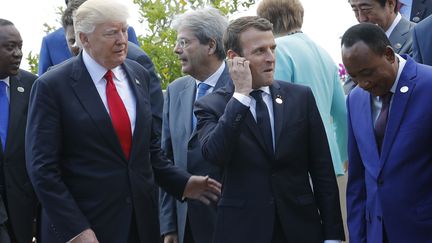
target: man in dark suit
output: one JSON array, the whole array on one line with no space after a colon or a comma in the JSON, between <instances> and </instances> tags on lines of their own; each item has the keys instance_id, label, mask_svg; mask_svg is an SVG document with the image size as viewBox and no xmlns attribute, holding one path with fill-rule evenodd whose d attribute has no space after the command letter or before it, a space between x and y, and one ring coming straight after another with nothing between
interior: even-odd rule
<instances>
[{"instance_id":1,"label":"man in dark suit","mask_svg":"<svg viewBox=\"0 0 432 243\"><path fill-rule=\"evenodd\" d=\"M126 59L127 45L127 7L118 1L102 0L88 0L80 6L76 12L74 25L78 43L84 49L79 55L51 70L37 80L34 85L31 94L27 127L26 146L27 168L31 179L42 206L41 229L41 242L48 243L72 242L133 243L156 242L160 239L158 217L157 188L155 181L178 199L190 198L199 199L206 203L217 199L221 185L214 180L201 176L192 176L176 167L163 156L158 136L153 125L150 101L148 72L136 62Z\"/></svg>"},{"instance_id":2,"label":"man in dark suit","mask_svg":"<svg viewBox=\"0 0 432 243\"><path fill-rule=\"evenodd\" d=\"M73 55L68 48L67 42L65 36L66 30L62 27L47 35L43 37L40 51L39 55L38 70L38 75L40 76L47 71L50 67L60 63L72 57ZM138 45L137 37L135 31L132 27L128 27L128 40ZM71 0L69 1L66 0L66 5L68 5Z\"/></svg>"},{"instance_id":3,"label":"man in dark suit","mask_svg":"<svg viewBox=\"0 0 432 243\"><path fill-rule=\"evenodd\" d=\"M163 103L163 99L161 84L160 80L158 77L153 63L147 54L138 46L130 41L128 41L128 45L127 54L126 58L137 62L143 66L149 72L150 80L149 88L150 96L150 101L152 112L154 124L157 134L161 135L162 117ZM67 42L68 47L70 51L74 56L78 55L81 49L77 44L75 37L75 32L73 24L73 14L86 0L71 0L68 4L62 16L62 25L65 30L65 34ZM128 37L129 35L129 28L128 30Z\"/></svg>"},{"instance_id":4,"label":"man in dark suit","mask_svg":"<svg viewBox=\"0 0 432 243\"><path fill-rule=\"evenodd\" d=\"M414 27L413 32L413 59L418 62L424 64L428 65L432 65L432 30L431 32L432 26L432 16L429 16Z\"/></svg>"},{"instance_id":5,"label":"man in dark suit","mask_svg":"<svg viewBox=\"0 0 432 243\"><path fill-rule=\"evenodd\" d=\"M227 19L217 10L213 8L208 8L197 10L192 10L177 17L172 25L177 32L177 42L174 50L182 62L182 71L189 75L176 80L168 86L165 97L163 117L162 147L166 152L169 158L178 166L193 174L202 175L209 175L213 178L220 181L222 172L220 168L206 160L202 157L201 150L195 128L196 120L193 114L193 104L197 98L223 87L230 79L228 69L224 61L225 57L222 38L228 23ZM207 206L199 202L191 200L186 203L178 202L171 196L162 191L161 196L161 208L160 212L161 230L165 243L211 243L216 220L216 205ZM207 91L200 92L205 86Z\"/></svg>"},{"instance_id":6,"label":"man in dark suit","mask_svg":"<svg viewBox=\"0 0 432 243\"><path fill-rule=\"evenodd\" d=\"M31 88L36 76L19 68L22 57L22 40L20 34L13 24L9 20L0 19L0 132L0 141L1 145L0 150L0 193L4 202L8 216L7 226L13 242L24 243L28 243L32 241L33 236L33 226L37 203L36 197L26 171L24 141L29 97Z\"/></svg>"},{"instance_id":7,"label":"man in dark suit","mask_svg":"<svg viewBox=\"0 0 432 243\"><path fill-rule=\"evenodd\" d=\"M413 39L412 34L413 28L415 24L404 18L397 10L398 0L348 0L359 23L371 23L380 26L385 32L391 43L393 49L396 53L412 55L413 51L412 46ZM344 90L347 95L356 84L349 77L344 84Z\"/></svg>"},{"instance_id":8,"label":"man in dark suit","mask_svg":"<svg viewBox=\"0 0 432 243\"><path fill-rule=\"evenodd\" d=\"M400 7L400 13L407 19L415 23L419 23L420 22L427 17L432 13L432 1L428 0L398 0Z\"/></svg>"},{"instance_id":9,"label":"man in dark suit","mask_svg":"<svg viewBox=\"0 0 432 243\"><path fill-rule=\"evenodd\" d=\"M393 50L387 37L381 29L371 24L360 24L349 28L342 38L342 59L347 71L358 84L347 98L349 132L348 145L349 174L347 192L348 224L351 243L364 242L429 242L432 238L432 191L430 186L432 182L432 114L430 106L432 102L432 68L415 62L408 55L398 56Z\"/></svg>"},{"instance_id":10,"label":"man in dark suit","mask_svg":"<svg viewBox=\"0 0 432 243\"><path fill-rule=\"evenodd\" d=\"M339 242L344 239L338 189L324 128L312 93L309 87L273 80L275 59L274 52L276 47L271 24L268 20L254 16L239 18L230 23L224 35L224 45L228 58L228 65L233 82L222 88L196 101L195 113L198 119L197 129L204 157L222 168L224 173L222 196L218 205L217 220L213 243L235 243L240 242L259 243L314 242Z\"/></svg>"}]
</instances>

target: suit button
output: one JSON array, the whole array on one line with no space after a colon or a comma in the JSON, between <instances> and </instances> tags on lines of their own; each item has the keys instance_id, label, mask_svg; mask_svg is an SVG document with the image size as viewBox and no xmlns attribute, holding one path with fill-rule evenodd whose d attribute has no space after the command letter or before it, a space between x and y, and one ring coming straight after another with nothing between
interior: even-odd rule
<instances>
[{"instance_id":1,"label":"suit button","mask_svg":"<svg viewBox=\"0 0 432 243\"><path fill-rule=\"evenodd\" d=\"M383 179L379 179L378 181L378 185L383 185Z\"/></svg>"},{"instance_id":2,"label":"suit button","mask_svg":"<svg viewBox=\"0 0 432 243\"><path fill-rule=\"evenodd\" d=\"M241 114L237 114L235 118L235 121L238 122L241 120L242 116Z\"/></svg>"},{"instance_id":3,"label":"suit button","mask_svg":"<svg viewBox=\"0 0 432 243\"><path fill-rule=\"evenodd\" d=\"M126 198L126 203L129 204L131 204L131 198L129 197Z\"/></svg>"}]
</instances>

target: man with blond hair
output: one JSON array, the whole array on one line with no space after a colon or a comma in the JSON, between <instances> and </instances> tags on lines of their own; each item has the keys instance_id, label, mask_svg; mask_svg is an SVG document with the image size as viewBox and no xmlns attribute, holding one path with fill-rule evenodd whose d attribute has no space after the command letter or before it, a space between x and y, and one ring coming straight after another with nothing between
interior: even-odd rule
<instances>
[{"instance_id":1,"label":"man with blond hair","mask_svg":"<svg viewBox=\"0 0 432 243\"><path fill-rule=\"evenodd\" d=\"M164 189L178 199L191 198L200 200L208 204L210 200L216 200L220 190L220 184L213 180L202 176L193 176L174 166L163 155L151 112L148 71L136 62L126 59L128 46L127 37L128 8L118 1L108 0L88 0L79 7L74 18L75 33L82 52L77 56L51 70L37 80L33 87L30 99L26 141L27 170L42 206L41 225L41 243L61 243L65 242L80 243L137 243L158 242L160 238L159 234L157 192L156 182Z\"/></svg>"}]
</instances>

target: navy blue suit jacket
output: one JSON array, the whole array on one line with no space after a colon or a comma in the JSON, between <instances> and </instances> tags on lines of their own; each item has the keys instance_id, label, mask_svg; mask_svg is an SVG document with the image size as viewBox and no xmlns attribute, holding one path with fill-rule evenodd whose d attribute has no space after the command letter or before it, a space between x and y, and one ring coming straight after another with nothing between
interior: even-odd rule
<instances>
[{"instance_id":1,"label":"navy blue suit jacket","mask_svg":"<svg viewBox=\"0 0 432 243\"><path fill-rule=\"evenodd\" d=\"M34 85L31 94L27 127L26 148L27 170L42 205L41 232L41 243L58 243L68 241L87 228L93 228L100 243L126 243L132 218L134 213L141 242L158 242L159 235L157 187L155 181L162 187L177 198L181 198L189 175L171 164L163 155L158 136L155 132L151 112L148 72L136 62L126 59L122 66L127 75L129 84L135 96L136 102L136 122L133 138L130 159L126 160L106 109L83 62L81 54L51 70L37 80Z\"/></svg>"},{"instance_id":2,"label":"navy blue suit jacket","mask_svg":"<svg viewBox=\"0 0 432 243\"><path fill-rule=\"evenodd\" d=\"M236 243L240 242L257 243L271 242L276 218L279 222L286 237L293 242L320 243L327 239L344 239L344 235L339 200L339 194L326 135L312 92L308 87L275 80L270 88L273 104L275 144L275 154L268 152L254 118L248 107L232 97L234 90L232 83L196 101L195 106L195 113L198 119L197 130L204 158L223 168L222 194L218 207L214 243ZM313 184L313 191L310 183L309 174Z\"/></svg>"},{"instance_id":3,"label":"navy blue suit jacket","mask_svg":"<svg viewBox=\"0 0 432 243\"><path fill-rule=\"evenodd\" d=\"M19 243L26 243L31 242L33 236L33 223L36 216L37 199L34 193L31 183L27 174L25 158L25 132L27 117L27 113L30 93L33 83L38 76L20 69L17 75L10 77L10 112L8 134L5 151L0 146L0 165L3 169L0 169L3 173L0 178L4 178L6 198L4 198L11 228L10 235Z\"/></svg>"},{"instance_id":4,"label":"navy blue suit jacket","mask_svg":"<svg viewBox=\"0 0 432 243\"><path fill-rule=\"evenodd\" d=\"M410 21L411 21L415 23L419 23L420 22L427 17L432 13L432 1L428 0L412 0L412 6L411 10Z\"/></svg>"},{"instance_id":5,"label":"navy blue suit jacket","mask_svg":"<svg viewBox=\"0 0 432 243\"><path fill-rule=\"evenodd\" d=\"M347 99L349 126L349 139L348 144L349 160L349 172L347 192L348 226L351 243L370 242L383 242L383 229L384 225L389 242L430 242L432 238L432 179L432 112L430 106L432 102L432 67L419 64L407 56L403 57L408 59L400 76L397 87L392 99L381 154L378 151L374 133L370 93L358 87L351 92Z\"/></svg>"},{"instance_id":6,"label":"navy blue suit jacket","mask_svg":"<svg viewBox=\"0 0 432 243\"><path fill-rule=\"evenodd\" d=\"M416 25L413 30L413 59L418 62L424 64L428 65L432 65L432 44L431 46L432 40L432 16L430 16L425 19Z\"/></svg>"},{"instance_id":7,"label":"navy blue suit jacket","mask_svg":"<svg viewBox=\"0 0 432 243\"><path fill-rule=\"evenodd\" d=\"M40 51L39 55L38 72L38 76L40 76L47 71L49 67L53 66L62 62L72 57L72 55L69 50L65 36L64 28L61 27L55 31L43 37ZM128 31L128 40L138 45L137 37L135 32L133 28L129 26Z\"/></svg>"}]
</instances>

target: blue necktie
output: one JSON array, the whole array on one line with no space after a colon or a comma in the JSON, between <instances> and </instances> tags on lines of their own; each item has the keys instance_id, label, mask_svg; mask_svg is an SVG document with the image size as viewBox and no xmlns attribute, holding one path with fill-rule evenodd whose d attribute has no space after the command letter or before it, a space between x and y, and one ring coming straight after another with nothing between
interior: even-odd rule
<instances>
[{"instance_id":1,"label":"blue necktie","mask_svg":"<svg viewBox=\"0 0 432 243\"><path fill-rule=\"evenodd\" d=\"M250 93L250 95L255 99L256 103L256 108L255 106L257 124L266 145L267 151L271 154L273 154L274 150L273 149L273 143L271 126L268 108L264 101L262 97L262 90L255 90Z\"/></svg>"},{"instance_id":2,"label":"blue necktie","mask_svg":"<svg viewBox=\"0 0 432 243\"><path fill-rule=\"evenodd\" d=\"M212 86L209 85L205 83L202 82L198 84L196 100L197 100L206 94L206 93ZM197 120L194 113L192 115L192 122L193 120L192 129L196 128L195 127L197 122Z\"/></svg>"},{"instance_id":3,"label":"blue necktie","mask_svg":"<svg viewBox=\"0 0 432 243\"><path fill-rule=\"evenodd\" d=\"M5 151L7 134L9 117L9 101L7 96L6 89L7 85L4 81L0 81L0 137L3 151Z\"/></svg>"}]
</instances>

